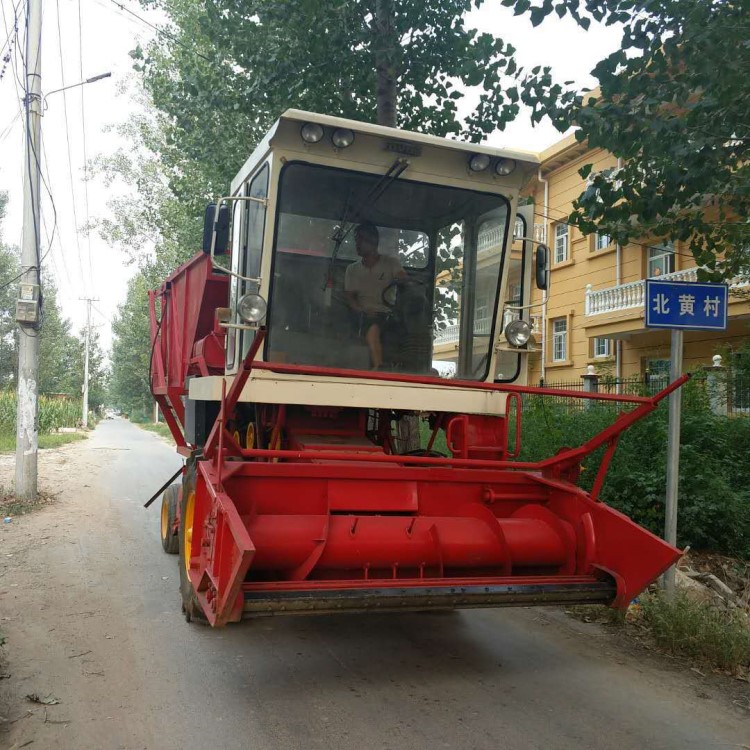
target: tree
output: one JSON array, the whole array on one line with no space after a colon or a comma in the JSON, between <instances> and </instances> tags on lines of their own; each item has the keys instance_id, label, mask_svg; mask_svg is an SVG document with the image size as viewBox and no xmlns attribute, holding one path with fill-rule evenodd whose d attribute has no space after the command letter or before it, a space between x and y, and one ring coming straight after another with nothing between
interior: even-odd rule
<instances>
[{"instance_id":1,"label":"tree","mask_svg":"<svg viewBox=\"0 0 750 750\"><path fill-rule=\"evenodd\" d=\"M63 394L80 399L83 377L83 361L80 355L79 342L71 330L71 323L64 318L57 302L57 291L52 279L44 276L42 287L44 301L41 325L36 333L39 338L38 390L40 394Z\"/></svg>"},{"instance_id":2,"label":"tree","mask_svg":"<svg viewBox=\"0 0 750 750\"><path fill-rule=\"evenodd\" d=\"M329 0L257 1L211 0L203 5L184 0L158 0L144 4L161 9L170 21L169 31L156 38L146 49L138 48L131 53L153 106L144 118L130 123L129 141L136 146L98 165L110 180L120 178L137 188L137 197L113 204L114 219L99 230L123 247L142 247L145 233L154 237L154 256L132 285L115 327L112 389L122 407L141 409L146 387L148 326L135 307L146 308L145 279L161 280L165 274L153 274L157 266L172 267L193 253L204 207L210 198L225 193L229 182L275 119L289 106L364 120L390 124L443 136L456 135L476 141L518 112L518 94L515 87L505 88L506 73L514 73L513 48L491 35L466 29L463 18L480 0L444 0L426 5L400 0L333 2ZM458 115L458 106L470 90L479 100L464 122Z\"/></svg>"},{"instance_id":3,"label":"tree","mask_svg":"<svg viewBox=\"0 0 750 750\"><path fill-rule=\"evenodd\" d=\"M88 400L90 412L98 412L106 402L109 396L109 373L106 366L104 353L102 349L98 332L92 328L89 343L89 395ZM85 338L82 334L78 339L81 367L80 371L83 375L83 369Z\"/></svg>"},{"instance_id":4,"label":"tree","mask_svg":"<svg viewBox=\"0 0 750 750\"><path fill-rule=\"evenodd\" d=\"M150 363L150 332L147 299L148 290L155 287L158 283L154 276L153 270L148 268L138 272L129 282L126 300L119 308L113 323L112 369L110 385L110 392L113 403L127 413L143 417L148 414L152 400L149 381Z\"/></svg>"},{"instance_id":5,"label":"tree","mask_svg":"<svg viewBox=\"0 0 750 750\"><path fill-rule=\"evenodd\" d=\"M480 0L443 0L427 4L398 0L335 2L324 0L279 2L275 0L211 0L203 5L184 0L158 0L155 4L171 19L170 34L161 36L146 48L132 52L156 108L164 115L165 146L160 153L174 194L185 201L201 201L223 190L270 125L286 108L295 107L373 122L380 107L381 121L442 136L455 135L477 141L518 113L518 92L514 86L506 87L506 74L514 73L513 48L494 36L465 28L464 17ZM479 102L463 121L457 107L471 92L479 91ZM196 195L195 177L203 173L202 190Z\"/></svg>"},{"instance_id":6,"label":"tree","mask_svg":"<svg viewBox=\"0 0 750 750\"><path fill-rule=\"evenodd\" d=\"M15 306L16 302L18 277L20 270L19 259L17 251L4 243L1 230L8 199L7 193L1 192L0 197L0 390L8 387L14 380L17 367L17 340L18 330L15 320Z\"/></svg>"},{"instance_id":7,"label":"tree","mask_svg":"<svg viewBox=\"0 0 750 750\"><path fill-rule=\"evenodd\" d=\"M705 281L729 278L750 272L750 159L748 72L750 68L747 3L734 0L556 0L502 0L503 5L514 7L516 14L528 13L534 26L553 13L561 17L568 14L585 29L593 22L623 25L622 47L597 64L593 72L600 85L595 92L579 92L553 81L550 68L523 71L523 101L532 107L534 121L548 115L561 131L577 124L577 138L592 147L601 147L623 159L623 168L593 175L589 164L581 170L589 185L576 202L570 221L586 233L600 229L622 244L645 236L687 243Z\"/></svg>"},{"instance_id":8,"label":"tree","mask_svg":"<svg viewBox=\"0 0 750 750\"><path fill-rule=\"evenodd\" d=\"M39 336L38 390L40 394L64 394L72 398L80 398L83 375L83 341L72 333L70 322L63 316L57 301L57 291L52 277L44 275L42 280L43 302L41 324L35 332L22 334ZM19 256L17 250L4 244L0 233L0 389L14 387L17 371L17 360L19 331L15 319L15 312L20 270ZM92 376L98 386L104 377L102 352L94 348ZM7 194L0 192L0 222L2 221L7 203Z\"/></svg>"}]
</instances>

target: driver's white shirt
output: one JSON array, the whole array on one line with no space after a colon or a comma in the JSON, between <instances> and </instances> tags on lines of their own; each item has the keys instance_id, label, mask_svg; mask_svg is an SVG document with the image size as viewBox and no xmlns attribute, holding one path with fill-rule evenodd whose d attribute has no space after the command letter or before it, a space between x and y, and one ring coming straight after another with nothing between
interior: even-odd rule
<instances>
[{"instance_id":1,"label":"driver's white shirt","mask_svg":"<svg viewBox=\"0 0 750 750\"><path fill-rule=\"evenodd\" d=\"M388 312L389 308L383 303L382 296L383 292L388 285L400 276L403 271L401 264L396 256L379 255L375 264L371 267L365 266L362 259L352 263L346 268L344 284L345 291L355 293L358 303L366 313L381 313Z\"/></svg>"}]
</instances>

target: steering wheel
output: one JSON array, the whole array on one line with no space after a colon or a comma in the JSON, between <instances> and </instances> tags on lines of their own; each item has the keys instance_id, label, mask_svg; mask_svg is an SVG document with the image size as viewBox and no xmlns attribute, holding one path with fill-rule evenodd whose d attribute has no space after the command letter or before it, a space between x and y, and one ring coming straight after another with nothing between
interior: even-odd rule
<instances>
[{"instance_id":1,"label":"steering wheel","mask_svg":"<svg viewBox=\"0 0 750 750\"><path fill-rule=\"evenodd\" d=\"M391 310L395 309L398 303L398 292L399 288L412 285L421 287L422 289L426 289L426 283L420 280L413 278L395 279L388 284L383 290L381 297L383 304Z\"/></svg>"}]
</instances>

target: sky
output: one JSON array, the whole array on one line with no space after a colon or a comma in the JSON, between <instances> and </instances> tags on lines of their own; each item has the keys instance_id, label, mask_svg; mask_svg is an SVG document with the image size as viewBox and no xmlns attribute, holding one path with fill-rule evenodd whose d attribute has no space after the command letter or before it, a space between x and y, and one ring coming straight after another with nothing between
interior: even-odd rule
<instances>
[{"instance_id":1,"label":"sky","mask_svg":"<svg viewBox=\"0 0 750 750\"><path fill-rule=\"evenodd\" d=\"M159 20L132 0L46 0L43 4L42 39L42 89L45 93L109 71L111 78L50 96L42 121L43 171L49 189L42 192L42 251L47 254L44 264L56 281L63 313L79 331L86 321L86 304L81 298L94 297L92 320L106 349L111 345L111 320L126 293L127 279L136 271L117 250L107 246L95 232L85 232L86 222L107 216L110 191L95 179L84 182L84 160L111 153L122 144L112 127L133 115L135 105L121 91L132 72L132 61L128 54L138 42L145 43L155 32L118 6L125 6L147 20ZM618 47L620 39L617 29L593 26L587 33L567 19L552 18L535 29L525 17L516 17L496 0L489 0L467 17L470 25L503 38L517 49L518 61L525 66L550 65L557 80L572 80L582 87L595 84L589 72L601 58ZM2 229L4 242L21 246L23 143L22 119L19 115L20 89L9 64L0 80L0 191L7 191L11 199ZM491 145L541 151L562 137L548 122L532 128L526 111L514 122L488 139ZM5 56L7 32L12 30L16 7L21 20L18 28L23 37L22 0L0 0L0 48Z\"/></svg>"}]
</instances>

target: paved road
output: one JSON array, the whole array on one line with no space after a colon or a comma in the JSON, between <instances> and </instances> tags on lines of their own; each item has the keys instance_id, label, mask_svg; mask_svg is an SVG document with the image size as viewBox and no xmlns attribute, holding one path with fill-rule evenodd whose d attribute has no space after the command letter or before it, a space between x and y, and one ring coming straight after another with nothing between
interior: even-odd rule
<instances>
[{"instance_id":1,"label":"paved road","mask_svg":"<svg viewBox=\"0 0 750 750\"><path fill-rule=\"evenodd\" d=\"M355 616L263 619L218 631L185 622L180 614L176 558L162 554L158 536L158 504L144 512L141 504L179 464L171 446L122 420L103 422L88 441L70 446L44 463L45 481L64 491L52 507L9 524L0 534L0 610L8 644L13 727L0 741L10 747L50 748L175 750L184 748L321 749L450 749L704 750L750 746L750 720L727 699L701 691L700 678L689 672L667 671L619 650L608 635L553 610L499 610L430 615ZM57 696L62 702L46 708L18 700L28 692Z\"/></svg>"}]
</instances>

